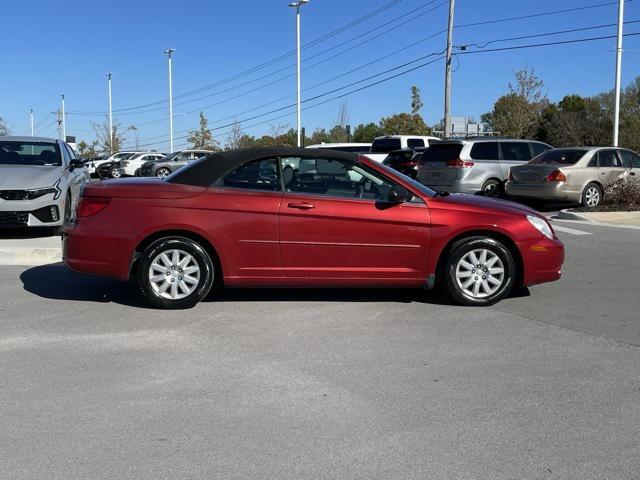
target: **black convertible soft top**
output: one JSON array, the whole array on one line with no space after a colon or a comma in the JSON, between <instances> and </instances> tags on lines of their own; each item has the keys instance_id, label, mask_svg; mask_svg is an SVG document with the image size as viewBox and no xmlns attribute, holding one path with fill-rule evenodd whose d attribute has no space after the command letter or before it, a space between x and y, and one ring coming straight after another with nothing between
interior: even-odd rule
<instances>
[{"instance_id":1,"label":"black convertible soft top","mask_svg":"<svg viewBox=\"0 0 640 480\"><path fill-rule=\"evenodd\" d=\"M314 158L327 158L341 160L357 161L359 157L354 153L341 152L328 149L284 148L260 148L214 153L188 165L167 178L166 182L207 187L240 165L253 160L281 157Z\"/></svg>"}]
</instances>

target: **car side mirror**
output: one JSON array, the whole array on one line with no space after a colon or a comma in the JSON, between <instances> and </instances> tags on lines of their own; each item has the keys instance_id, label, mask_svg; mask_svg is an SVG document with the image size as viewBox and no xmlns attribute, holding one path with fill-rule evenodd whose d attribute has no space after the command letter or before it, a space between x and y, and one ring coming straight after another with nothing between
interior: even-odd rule
<instances>
[{"instance_id":1,"label":"car side mirror","mask_svg":"<svg viewBox=\"0 0 640 480\"><path fill-rule=\"evenodd\" d=\"M410 196L409 192L402 188L397 187L390 190L388 194L388 202L394 204L399 204L404 203L408 201Z\"/></svg>"},{"instance_id":2,"label":"car side mirror","mask_svg":"<svg viewBox=\"0 0 640 480\"><path fill-rule=\"evenodd\" d=\"M69 165L69 170L73 171L75 169L79 168L83 168L86 166L85 165L81 160L75 159L71 159Z\"/></svg>"}]
</instances>

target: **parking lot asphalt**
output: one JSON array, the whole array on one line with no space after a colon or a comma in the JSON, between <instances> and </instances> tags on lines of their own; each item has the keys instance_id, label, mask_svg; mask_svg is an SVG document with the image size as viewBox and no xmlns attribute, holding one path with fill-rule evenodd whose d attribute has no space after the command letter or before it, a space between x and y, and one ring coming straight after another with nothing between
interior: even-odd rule
<instances>
[{"instance_id":1,"label":"parking lot asphalt","mask_svg":"<svg viewBox=\"0 0 640 480\"><path fill-rule=\"evenodd\" d=\"M148 310L128 284L71 273L59 264L35 267L1 267L0 336L0 477L10 479L71 478L159 478L290 479L312 478L483 479L636 479L640 470L640 297L638 287L640 231L555 221L568 250L565 272L560 282L532 287L488 309L453 307L436 294L387 290L227 290L191 310L176 312Z\"/></svg>"}]
</instances>

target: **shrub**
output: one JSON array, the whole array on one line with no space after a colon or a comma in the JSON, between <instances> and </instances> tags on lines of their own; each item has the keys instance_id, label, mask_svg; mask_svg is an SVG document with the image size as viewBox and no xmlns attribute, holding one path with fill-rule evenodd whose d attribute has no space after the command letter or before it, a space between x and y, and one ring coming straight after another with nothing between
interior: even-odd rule
<instances>
[{"instance_id":1,"label":"shrub","mask_svg":"<svg viewBox=\"0 0 640 480\"><path fill-rule=\"evenodd\" d=\"M603 203L609 210L620 210L624 211L635 210L640 210L640 180L634 176L623 176L605 188Z\"/></svg>"}]
</instances>

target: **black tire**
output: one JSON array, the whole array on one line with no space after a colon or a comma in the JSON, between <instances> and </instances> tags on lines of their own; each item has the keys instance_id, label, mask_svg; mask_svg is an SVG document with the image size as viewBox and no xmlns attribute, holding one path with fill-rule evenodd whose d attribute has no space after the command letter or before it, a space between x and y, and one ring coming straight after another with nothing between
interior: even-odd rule
<instances>
[{"instance_id":1,"label":"black tire","mask_svg":"<svg viewBox=\"0 0 640 480\"><path fill-rule=\"evenodd\" d=\"M581 200L581 205L586 208L593 209L597 208L602 202L604 193L602 187L596 183L592 182L585 187L582 193Z\"/></svg>"},{"instance_id":2,"label":"black tire","mask_svg":"<svg viewBox=\"0 0 640 480\"><path fill-rule=\"evenodd\" d=\"M136 177L140 177L141 175L141 169L137 169L136 171L135 169L134 176Z\"/></svg>"},{"instance_id":3,"label":"black tire","mask_svg":"<svg viewBox=\"0 0 640 480\"><path fill-rule=\"evenodd\" d=\"M149 245L142 254L138 262L136 277L139 289L152 306L157 308L170 309L183 309L193 307L210 293L216 277L216 268L215 261L201 245L188 238L174 236L160 239ZM151 281L150 270L152 262L161 254L173 250L179 250L188 254L192 257L199 269L199 278L189 295L176 299L166 298L156 291ZM175 277L178 273L165 273L170 278L174 276L172 282L180 281L183 277ZM180 296L185 292L179 292Z\"/></svg>"},{"instance_id":4,"label":"black tire","mask_svg":"<svg viewBox=\"0 0 640 480\"><path fill-rule=\"evenodd\" d=\"M481 193L484 196L495 198L499 198L503 196L504 188L503 182L497 179L489 179L483 184Z\"/></svg>"},{"instance_id":5,"label":"black tire","mask_svg":"<svg viewBox=\"0 0 640 480\"><path fill-rule=\"evenodd\" d=\"M171 174L172 173L170 169L166 167L162 167L157 170L156 175L161 178L163 178Z\"/></svg>"},{"instance_id":6,"label":"black tire","mask_svg":"<svg viewBox=\"0 0 640 480\"><path fill-rule=\"evenodd\" d=\"M455 303L465 306L486 306L493 305L507 296L513 288L517 274L516 267L512 254L502 243L492 238L478 236L463 239L455 243L452 247L443 268L445 290ZM503 267L494 267L500 264L496 262L491 270L502 268L503 272L499 285L495 285L496 289L489 294L484 290L483 283L489 285L489 281L484 278L488 275L498 281L494 275L488 272L487 264L483 265L478 271L472 270L474 274L468 276L464 281L474 281L466 290L473 289L478 282L483 292L478 291L478 296L473 296L473 290L470 295L463 287L463 280L458 278L458 267L463 268L461 260L471 252L486 250L498 258Z\"/></svg>"},{"instance_id":7,"label":"black tire","mask_svg":"<svg viewBox=\"0 0 640 480\"><path fill-rule=\"evenodd\" d=\"M63 226L68 225L71 221L71 216L72 198L70 192L68 191L65 197L63 216L62 218L63 222L62 225L53 228L53 234L57 236L62 234Z\"/></svg>"}]
</instances>

